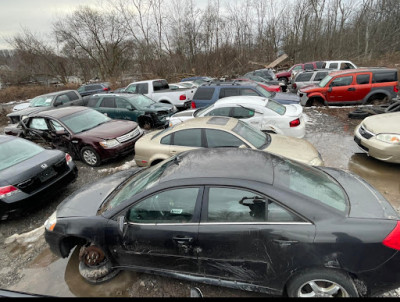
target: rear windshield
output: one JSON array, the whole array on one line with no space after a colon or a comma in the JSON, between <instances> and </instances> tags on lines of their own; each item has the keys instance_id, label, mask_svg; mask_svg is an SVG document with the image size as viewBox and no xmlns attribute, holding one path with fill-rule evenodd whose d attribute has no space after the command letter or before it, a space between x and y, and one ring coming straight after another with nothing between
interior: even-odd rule
<instances>
[{"instance_id":1,"label":"rear windshield","mask_svg":"<svg viewBox=\"0 0 400 302\"><path fill-rule=\"evenodd\" d=\"M193 97L193 99L198 100L211 100L214 93L215 88L207 88L199 87L196 91L196 92Z\"/></svg>"},{"instance_id":2,"label":"rear windshield","mask_svg":"<svg viewBox=\"0 0 400 302\"><path fill-rule=\"evenodd\" d=\"M274 172L275 172L275 176L274 183L276 183L280 186L298 193L313 199L337 210L344 213L347 212L348 204L347 196L342 188L332 177L320 170L314 167L297 164L296 162L287 160L288 161L283 161L276 165Z\"/></svg>"},{"instance_id":3,"label":"rear windshield","mask_svg":"<svg viewBox=\"0 0 400 302\"><path fill-rule=\"evenodd\" d=\"M0 171L10 167L26 160L38 154L44 150L43 148L31 142L21 139L13 139L0 144Z\"/></svg>"},{"instance_id":4,"label":"rear windshield","mask_svg":"<svg viewBox=\"0 0 400 302\"><path fill-rule=\"evenodd\" d=\"M286 107L283 105L273 100L268 100L267 104L266 105L267 108L279 114L280 115L284 115L286 111Z\"/></svg>"}]
</instances>

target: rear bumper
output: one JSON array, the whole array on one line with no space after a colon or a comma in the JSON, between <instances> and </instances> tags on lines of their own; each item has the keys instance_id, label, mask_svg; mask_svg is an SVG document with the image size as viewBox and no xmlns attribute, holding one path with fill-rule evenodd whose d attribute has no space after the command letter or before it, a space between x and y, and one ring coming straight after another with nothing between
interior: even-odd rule
<instances>
[{"instance_id":1,"label":"rear bumper","mask_svg":"<svg viewBox=\"0 0 400 302\"><path fill-rule=\"evenodd\" d=\"M30 209L38 207L42 203L47 201L46 195L55 193L60 187L65 186L72 182L77 178L78 174L78 170L75 163L70 164L70 170L60 176L56 178L45 186L38 190L30 194L25 193L21 192L21 198L12 200L0 200L0 220L7 219L8 216L12 214L20 214Z\"/></svg>"}]
</instances>

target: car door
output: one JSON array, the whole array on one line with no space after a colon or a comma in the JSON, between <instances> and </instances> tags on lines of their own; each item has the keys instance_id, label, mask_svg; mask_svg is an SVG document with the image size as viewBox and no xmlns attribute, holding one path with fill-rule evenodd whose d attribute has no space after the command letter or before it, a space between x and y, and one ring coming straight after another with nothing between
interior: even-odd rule
<instances>
[{"instance_id":1,"label":"car door","mask_svg":"<svg viewBox=\"0 0 400 302\"><path fill-rule=\"evenodd\" d=\"M353 82L353 75L344 75L342 76L338 76L332 79L330 83L329 82L329 87L326 93L326 98L327 102L331 103L352 102L356 101L356 92L355 94L356 88Z\"/></svg>"},{"instance_id":2,"label":"car door","mask_svg":"<svg viewBox=\"0 0 400 302\"><path fill-rule=\"evenodd\" d=\"M262 117L262 113L261 111L251 107L252 106L235 106L237 107L233 107L230 116L231 117L243 120L245 122L252 125L258 129L262 128L261 127Z\"/></svg>"},{"instance_id":3,"label":"car door","mask_svg":"<svg viewBox=\"0 0 400 302\"><path fill-rule=\"evenodd\" d=\"M50 133L49 125L47 123L46 119L42 117L33 117L28 120L29 121L24 121L27 128L26 133L25 131L26 138L36 143L48 145L52 146L51 145L52 141L52 137Z\"/></svg>"},{"instance_id":4,"label":"car door","mask_svg":"<svg viewBox=\"0 0 400 302\"><path fill-rule=\"evenodd\" d=\"M356 75L356 81L357 85L355 87L355 99L360 102L364 100L364 99L368 94L371 90L372 85L371 83L372 73L361 73Z\"/></svg>"},{"instance_id":5,"label":"car door","mask_svg":"<svg viewBox=\"0 0 400 302\"><path fill-rule=\"evenodd\" d=\"M117 119L118 117L116 116L118 116L116 112L117 111L115 101L115 97L113 96L106 96L104 97L103 97L98 108L96 108L96 110L113 119Z\"/></svg>"},{"instance_id":6,"label":"car door","mask_svg":"<svg viewBox=\"0 0 400 302\"><path fill-rule=\"evenodd\" d=\"M307 261L309 251L315 235L315 226L277 201L256 191L245 188L230 186L207 186L205 190L198 239L200 272L206 277L210 277L238 282L250 282L272 288L278 288L284 278L294 269L302 266L302 261Z\"/></svg>"},{"instance_id":7,"label":"car door","mask_svg":"<svg viewBox=\"0 0 400 302\"><path fill-rule=\"evenodd\" d=\"M71 134L61 123L54 119L50 118L47 120L52 138L52 143L54 147L65 152L70 154L71 155L75 158L79 158L79 152L78 145L71 142L73 141Z\"/></svg>"},{"instance_id":8,"label":"car door","mask_svg":"<svg viewBox=\"0 0 400 302\"><path fill-rule=\"evenodd\" d=\"M204 146L201 129L185 129L187 130L182 130L174 132L171 136L171 140L170 144L169 153L170 156L186 151L195 149L200 148Z\"/></svg>"},{"instance_id":9,"label":"car door","mask_svg":"<svg viewBox=\"0 0 400 302\"><path fill-rule=\"evenodd\" d=\"M116 110L115 114L116 118L120 119L129 120L137 122L138 118L139 112L130 102L120 97L115 97Z\"/></svg>"},{"instance_id":10,"label":"car door","mask_svg":"<svg viewBox=\"0 0 400 302\"><path fill-rule=\"evenodd\" d=\"M204 142L206 147L211 148L232 147L239 147L243 145L247 147L249 147L246 143L234 135L225 131L221 130L211 129L204 129L205 136L205 140Z\"/></svg>"},{"instance_id":11,"label":"car door","mask_svg":"<svg viewBox=\"0 0 400 302\"><path fill-rule=\"evenodd\" d=\"M130 206L125 215L126 226L120 244L113 244L112 252L117 256L119 265L125 267L139 267L151 270L164 270L192 273L198 273L197 256L197 241L202 193L203 187L195 186L172 188L156 192L141 199Z\"/></svg>"}]
</instances>

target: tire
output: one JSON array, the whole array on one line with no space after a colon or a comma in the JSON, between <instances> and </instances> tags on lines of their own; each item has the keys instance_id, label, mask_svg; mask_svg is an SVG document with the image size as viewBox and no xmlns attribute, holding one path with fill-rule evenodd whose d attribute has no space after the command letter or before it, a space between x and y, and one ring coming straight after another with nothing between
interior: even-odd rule
<instances>
[{"instance_id":1,"label":"tire","mask_svg":"<svg viewBox=\"0 0 400 302\"><path fill-rule=\"evenodd\" d=\"M354 119L363 119L368 116L372 115L371 112L363 110L364 109L357 109L353 111L349 113L348 112L348 117Z\"/></svg>"},{"instance_id":2,"label":"tire","mask_svg":"<svg viewBox=\"0 0 400 302\"><path fill-rule=\"evenodd\" d=\"M313 98L310 100L311 106L320 107L324 106L325 105L323 100L319 98Z\"/></svg>"},{"instance_id":3,"label":"tire","mask_svg":"<svg viewBox=\"0 0 400 302\"><path fill-rule=\"evenodd\" d=\"M395 102L387 107L385 111L386 112L396 112L400 111L400 101L396 101L398 102Z\"/></svg>"},{"instance_id":4,"label":"tire","mask_svg":"<svg viewBox=\"0 0 400 302\"><path fill-rule=\"evenodd\" d=\"M312 269L298 274L294 279L290 280L287 286L287 293L289 297L358 297L359 295L355 285L353 281L348 274L332 269Z\"/></svg>"},{"instance_id":5,"label":"tire","mask_svg":"<svg viewBox=\"0 0 400 302\"><path fill-rule=\"evenodd\" d=\"M120 270L112 268L111 262L109 260L104 254L101 249L93 245L87 247L81 247L79 254L79 272L82 277L89 283L94 284L98 284L103 283L110 280L120 273ZM99 261L91 260L91 258L95 258L100 259Z\"/></svg>"},{"instance_id":6,"label":"tire","mask_svg":"<svg viewBox=\"0 0 400 302\"><path fill-rule=\"evenodd\" d=\"M91 147L87 146L81 149L81 158L83 162L90 166L99 166L100 164L100 158L96 151Z\"/></svg>"},{"instance_id":7,"label":"tire","mask_svg":"<svg viewBox=\"0 0 400 302\"><path fill-rule=\"evenodd\" d=\"M153 127L153 124L151 120L147 117L143 117L139 119L139 125L142 129L149 130Z\"/></svg>"},{"instance_id":8,"label":"tire","mask_svg":"<svg viewBox=\"0 0 400 302\"><path fill-rule=\"evenodd\" d=\"M385 95L373 95L368 99L366 103L369 104L376 105L380 105L385 104L389 102L389 98Z\"/></svg>"}]
</instances>

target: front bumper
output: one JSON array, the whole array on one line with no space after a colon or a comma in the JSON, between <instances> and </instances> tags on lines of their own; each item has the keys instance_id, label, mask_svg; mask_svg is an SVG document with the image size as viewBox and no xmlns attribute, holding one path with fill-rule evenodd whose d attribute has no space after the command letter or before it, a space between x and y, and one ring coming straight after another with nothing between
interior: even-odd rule
<instances>
[{"instance_id":1,"label":"front bumper","mask_svg":"<svg viewBox=\"0 0 400 302\"><path fill-rule=\"evenodd\" d=\"M300 103L303 107L304 106L306 105L309 98L308 99L307 93L303 92L302 93L299 89L297 92L297 94L300 98Z\"/></svg>"},{"instance_id":2,"label":"front bumper","mask_svg":"<svg viewBox=\"0 0 400 302\"><path fill-rule=\"evenodd\" d=\"M361 124L356 127L354 134L354 140L362 150L372 157L382 161L393 163L400 163L400 145L391 144L378 140L374 134L368 139L363 136L360 132Z\"/></svg>"}]
</instances>

